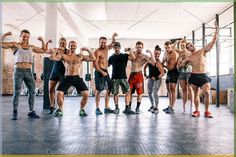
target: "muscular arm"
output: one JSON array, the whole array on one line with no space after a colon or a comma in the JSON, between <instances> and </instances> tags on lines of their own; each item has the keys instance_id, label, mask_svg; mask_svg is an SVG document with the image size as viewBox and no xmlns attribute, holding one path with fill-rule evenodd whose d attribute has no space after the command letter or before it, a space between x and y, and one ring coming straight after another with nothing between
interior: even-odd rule
<instances>
[{"instance_id":1,"label":"muscular arm","mask_svg":"<svg viewBox=\"0 0 236 157\"><path fill-rule=\"evenodd\" d=\"M84 55L83 56L83 61L85 61L89 62L97 60L96 59L96 58L92 52L87 48L83 48L80 50L84 51L83 50L88 52L90 54L88 56Z\"/></svg>"},{"instance_id":2,"label":"muscular arm","mask_svg":"<svg viewBox=\"0 0 236 157\"><path fill-rule=\"evenodd\" d=\"M132 61L136 59L136 55L135 57L133 50L131 49L129 53L128 60L131 60Z\"/></svg>"},{"instance_id":3,"label":"muscular arm","mask_svg":"<svg viewBox=\"0 0 236 157\"><path fill-rule=\"evenodd\" d=\"M170 60L170 62L167 66L166 64L166 67L168 70L173 69L176 67L178 55L179 54L175 53Z\"/></svg>"},{"instance_id":4,"label":"muscular arm","mask_svg":"<svg viewBox=\"0 0 236 157\"><path fill-rule=\"evenodd\" d=\"M112 42L107 46L109 50L113 48L114 43L116 42L115 37L119 35L116 33L115 32L112 36Z\"/></svg>"},{"instance_id":5,"label":"muscular arm","mask_svg":"<svg viewBox=\"0 0 236 157\"><path fill-rule=\"evenodd\" d=\"M215 32L211 42L208 44L203 48L205 53L209 52L212 48L217 40L219 33L219 28L216 22L215 21L215 25L216 29L215 27Z\"/></svg>"},{"instance_id":6,"label":"muscular arm","mask_svg":"<svg viewBox=\"0 0 236 157\"><path fill-rule=\"evenodd\" d=\"M93 62L93 67L94 67L96 71L100 72L101 74L105 74L104 73L101 69L98 64L99 57L101 56L101 52L96 50L94 53L95 58L96 58Z\"/></svg>"},{"instance_id":7,"label":"muscular arm","mask_svg":"<svg viewBox=\"0 0 236 157\"><path fill-rule=\"evenodd\" d=\"M148 64L149 63L153 65L154 65L156 61L151 51L149 50L147 50L148 54L149 52L151 57L149 58L150 57L145 57L145 58Z\"/></svg>"},{"instance_id":8,"label":"muscular arm","mask_svg":"<svg viewBox=\"0 0 236 157\"><path fill-rule=\"evenodd\" d=\"M1 37L1 41L2 45L1 44L2 48L7 49L11 48L12 49L19 47L18 46L16 42L3 42L3 40L4 40L6 36L12 35L12 33L10 32L8 32L2 35L4 36Z\"/></svg>"},{"instance_id":9,"label":"muscular arm","mask_svg":"<svg viewBox=\"0 0 236 157\"><path fill-rule=\"evenodd\" d=\"M50 60L59 61L61 61L63 57L62 58L62 53L61 56L58 52L58 49L50 49L52 52L50 56L49 57Z\"/></svg>"},{"instance_id":10,"label":"muscular arm","mask_svg":"<svg viewBox=\"0 0 236 157\"><path fill-rule=\"evenodd\" d=\"M179 69L183 67L187 64L187 62L183 62L182 57L183 56L179 56L177 60L177 67L176 65L177 69Z\"/></svg>"},{"instance_id":11,"label":"muscular arm","mask_svg":"<svg viewBox=\"0 0 236 157\"><path fill-rule=\"evenodd\" d=\"M160 72L160 75L158 77L160 78L164 76L165 74L164 68L163 67L160 61L157 61L156 65Z\"/></svg>"},{"instance_id":12,"label":"muscular arm","mask_svg":"<svg viewBox=\"0 0 236 157\"><path fill-rule=\"evenodd\" d=\"M147 66L148 68L148 63L145 63L144 68L144 76L147 77L146 72Z\"/></svg>"},{"instance_id":13,"label":"muscular arm","mask_svg":"<svg viewBox=\"0 0 236 157\"><path fill-rule=\"evenodd\" d=\"M42 37L38 37L38 40L41 41L42 46L40 47L42 48L38 47L37 47L33 45L31 45L33 52L38 53L45 53L46 51L46 46L44 41Z\"/></svg>"}]
</instances>

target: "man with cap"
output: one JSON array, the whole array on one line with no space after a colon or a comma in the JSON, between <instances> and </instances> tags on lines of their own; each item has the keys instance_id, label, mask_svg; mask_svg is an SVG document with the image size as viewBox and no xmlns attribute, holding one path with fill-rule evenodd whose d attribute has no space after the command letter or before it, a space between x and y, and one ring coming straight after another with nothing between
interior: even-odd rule
<instances>
[{"instance_id":1,"label":"man with cap","mask_svg":"<svg viewBox=\"0 0 236 157\"><path fill-rule=\"evenodd\" d=\"M129 55L128 53L124 53L126 54L120 52L121 46L119 42L115 42L113 48L115 53L111 56L109 57L108 64L109 66L112 65L112 83L111 91L114 96L114 102L116 107L114 111L115 115L119 113L118 101L119 87L120 85L123 93L124 95L125 93L125 101L126 105L128 105L130 100L130 90L128 80L127 82L126 69L128 60L134 61L133 60L136 58L132 50L127 48L126 47L125 52L128 52L129 50Z\"/></svg>"}]
</instances>

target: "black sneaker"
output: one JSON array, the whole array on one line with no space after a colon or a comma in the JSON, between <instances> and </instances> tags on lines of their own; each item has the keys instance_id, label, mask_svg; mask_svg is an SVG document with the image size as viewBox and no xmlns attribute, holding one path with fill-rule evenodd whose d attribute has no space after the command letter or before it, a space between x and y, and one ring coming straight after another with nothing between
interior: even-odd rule
<instances>
[{"instance_id":1,"label":"black sneaker","mask_svg":"<svg viewBox=\"0 0 236 157\"><path fill-rule=\"evenodd\" d=\"M52 114L54 112L55 108L50 106L49 113L50 114Z\"/></svg>"},{"instance_id":2,"label":"black sneaker","mask_svg":"<svg viewBox=\"0 0 236 157\"><path fill-rule=\"evenodd\" d=\"M120 110L119 109L118 107L114 109L116 110L113 111L114 114L118 114Z\"/></svg>"},{"instance_id":3,"label":"black sneaker","mask_svg":"<svg viewBox=\"0 0 236 157\"><path fill-rule=\"evenodd\" d=\"M152 106L147 110L150 112L152 112L154 108L154 106Z\"/></svg>"},{"instance_id":4,"label":"black sneaker","mask_svg":"<svg viewBox=\"0 0 236 157\"><path fill-rule=\"evenodd\" d=\"M165 113L168 109L169 111L170 106L166 107L168 108L163 109L163 110Z\"/></svg>"},{"instance_id":5,"label":"black sneaker","mask_svg":"<svg viewBox=\"0 0 236 157\"><path fill-rule=\"evenodd\" d=\"M136 114L140 114L140 108L138 107L136 107Z\"/></svg>"},{"instance_id":6,"label":"black sneaker","mask_svg":"<svg viewBox=\"0 0 236 157\"><path fill-rule=\"evenodd\" d=\"M12 120L17 120L17 116L18 116L17 110L14 110L12 116Z\"/></svg>"},{"instance_id":7,"label":"black sneaker","mask_svg":"<svg viewBox=\"0 0 236 157\"><path fill-rule=\"evenodd\" d=\"M81 109L79 113L80 116L83 117L87 116L87 113L83 110L85 109Z\"/></svg>"},{"instance_id":8,"label":"black sneaker","mask_svg":"<svg viewBox=\"0 0 236 157\"><path fill-rule=\"evenodd\" d=\"M36 114L35 111L31 111L33 112L29 112L28 115L30 118L40 118L39 115Z\"/></svg>"},{"instance_id":9,"label":"black sneaker","mask_svg":"<svg viewBox=\"0 0 236 157\"><path fill-rule=\"evenodd\" d=\"M136 113L129 108L127 108L122 112L125 114L131 115L136 114Z\"/></svg>"},{"instance_id":10,"label":"black sneaker","mask_svg":"<svg viewBox=\"0 0 236 157\"><path fill-rule=\"evenodd\" d=\"M60 111L60 109L57 109L55 112L55 116L57 113L58 112Z\"/></svg>"},{"instance_id":11,"label":"black sneaker","mask_svg":"<svg viewBox=\"0 0 236 157\"><path fill-rule=\"evenodd\" d=\"M105 114L113 113L115 111L110 109L111 108L105 108L104 111Z\"/></svg>"},{"instance_id":12,"label":"black sneaker","mask_svg":"<svg viewBox=\"0 0 236 157\"><path fill-rule=\"evenodd\" d=\"M160 113L159 112L158 108L154 108L152 112L152 113L156 114Z\"/></svg>"},{"instance_id":13,"label":"black sneaker","mask_svg":"<svg viewBox=\"0 0 236 157\"><path fill-rule=\"evenodd\" d=\"M174 113L174 109L173 111L172 107L168 107L170 108L164 112L167 114L173 114Z\"/></svg>"}]
</instances>

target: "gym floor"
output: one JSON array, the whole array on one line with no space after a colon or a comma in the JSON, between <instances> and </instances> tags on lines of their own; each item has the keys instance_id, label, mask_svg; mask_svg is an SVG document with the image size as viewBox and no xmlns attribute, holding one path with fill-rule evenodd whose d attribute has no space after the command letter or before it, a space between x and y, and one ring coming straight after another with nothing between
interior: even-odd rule
<instances>
[{"instance_id":1,"label":"gym floor","mask_svg":"<svg viewBox=\"0 0 236 157\"><path fill-rule=\"evenodd\" d=\"M2 148L3 154L142 154L146 155L157 154L234 154L234 116L226 106L222 105L218 108L211 104L210 109L215 117L212 119L207 119L203 117L204 105L200 105L202 115L198 118L192 118L189 113L190 109L188 104L186 114L182 114L182 99L177 100L174 115L168 115L161 111L168 103L168 98L164 97L160 97L160 103L159 107L160 113L156 115L147 111L150 106L148 97L143 98L141 106L141 114L137 115L124 115L122 112L124 108L124 97L120 98L120 114L116 115L112 114L95 116L95 98L91 96L85 109L89 116L83 118L79 116L79 102L82 97L65 97L64 116L60 118L54 117L54 115L49 115L47 110L43 110L43 97L36 95L35 108L41 119L31 119L27 118L28 109L27 96L20 96L20 102L18 111L19 117L17 121L11 121L12 107L11 96L2 96L3 105L2 132L3 146ZM101 109L104 110L104 98L101 98ZM111 97L111 108L115 107ZM136 97L132 107L134 109L136 105Z\"/></svg>"}]
</instances>

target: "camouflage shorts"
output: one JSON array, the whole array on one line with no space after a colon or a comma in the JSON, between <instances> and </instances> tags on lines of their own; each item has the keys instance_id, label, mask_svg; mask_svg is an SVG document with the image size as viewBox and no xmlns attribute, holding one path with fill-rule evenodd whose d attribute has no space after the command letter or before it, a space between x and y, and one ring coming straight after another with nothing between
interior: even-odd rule
<instances>
[{"instance_id":1,"label":"camouflage shorts","mask_svg":"<svg viewBox=\"0 0 236 157\"><path fill-rule=\"evenodd\" d=\"M127 80L128 79L113 79L112 82L112 86L111 90L112 94L116 95L119 94L119 87L120 85L123 93L123 94L129 91L130 89L129 84Z\"/></svg>"}]
</instances>

